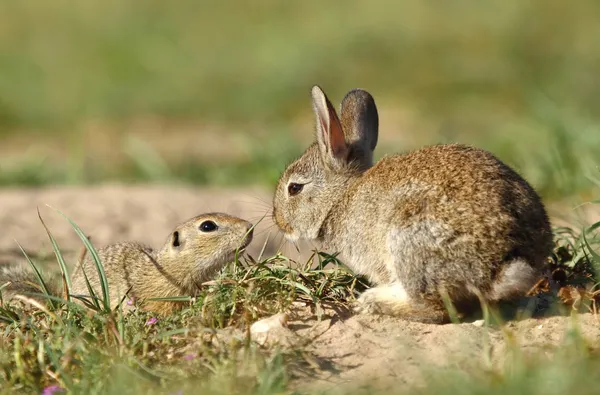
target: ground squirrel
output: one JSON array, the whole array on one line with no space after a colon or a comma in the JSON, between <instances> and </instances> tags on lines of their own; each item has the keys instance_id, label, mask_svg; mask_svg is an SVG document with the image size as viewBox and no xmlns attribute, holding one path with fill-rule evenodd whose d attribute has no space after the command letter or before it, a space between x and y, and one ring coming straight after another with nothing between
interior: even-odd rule
<instances>
[{"instance_id":1,"label":"ground squirrel","mask_svg":"<svg viewBox=\"0 0 600 395\"><path fill-rule=\"evenodd\" d=\"M177 226L170 234L162 248L156 252L146 245L134 242L126 242L109 245L97 250L108 281L112 309L124 300L133 300L134 304L145 310L163 314L169 313L179 305L175 302L150 301L146 299L177 296L194 296L198 294L201 284L213 278L222 267L233 260L237 251L241 251L251 242L253 235L253 225L247 221L222 213L208 213L193 218ZM33 274L25 265L0 268L0 287L7 284L2 291L5 298L22 292L40 292ZM89 252L82 265L78 265L72 276L72 295L89 295L82 267L85 272L97 296L101 297L102 293L98 274ZM61 281L59 276L54 276L48 280L51 295L62 296ZM124 312L130 308L129 303L123 303Z\"/></svg>"}]
</instances>

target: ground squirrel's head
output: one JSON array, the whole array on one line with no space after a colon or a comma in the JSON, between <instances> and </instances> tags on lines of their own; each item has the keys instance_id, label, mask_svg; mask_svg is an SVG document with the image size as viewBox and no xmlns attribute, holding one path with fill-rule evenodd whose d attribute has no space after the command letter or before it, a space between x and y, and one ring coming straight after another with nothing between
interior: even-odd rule
<instances>
[{"instance_id":1,"label":"ground squirrel's head","mask_svg":"<svg viewBox=\"0 0 600 395\"><path fill-rule=\"evenodd\" d=\"M236 251L241 252L252 241L253 233L253 225L248 221L222 213L209 213L200 215L181 224L171 233L165 244L158 254L157 261L175 278L182 279L182 287L187 288L195 288L203 282L210 280L220 269L235 258Z\"/></svg>"}]
</instances>

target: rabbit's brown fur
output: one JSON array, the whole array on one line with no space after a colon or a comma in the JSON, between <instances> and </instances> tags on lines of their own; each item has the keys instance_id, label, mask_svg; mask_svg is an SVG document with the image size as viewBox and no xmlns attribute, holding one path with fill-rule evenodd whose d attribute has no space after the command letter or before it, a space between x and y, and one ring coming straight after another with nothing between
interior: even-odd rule
<instances>
[{"instance_id":1,"label":"rabbit's brown fur","mask_svg":"<svg viewBox=\"0 0 600 395\"><path fill-rule=\"evenodd\" d=\"M224 265L233 260L237 250L245 248L252 239L252 224L244 220L221 213L210 213L195 217L177 226L170 234L164 245L159 251L155 252L148 246L134 242L125 242L109 245L98 249L98 254L103 266L108 281L111 307L114 308L126 298L145 310L165 315L181 305L176 302L150 301L146 299L179 296L194 296L198 294L201 284L213 278ZM82 269L83 268L97 296L101 297L102 293L99 276L89 252L82 265L78 266L72 276L72 295L90 295ZM11 283L5 291L8 296L18 293L27 292L40 292L36 285L36 280L31 272L22 267L17 267L1 273L0 286L4 282ZM216 229L206 232L200 228L205 221L211 221L216 225ZM56 279L51 283L54 296L62 296ZM123 303L124 310L129 310L129 304Z\"/></svg>"},{"instance_id":2,"label":"rabbit's brown fur","mask_svg":"<svg viewBox=\"0 0 600 395\"><path fill-rule=\"evenodd\" d=\"M552 235L548 218L539 196L525 180L489 152L459 144L437 145L404 154L385 157L372 166L372 152L377 141L378 114L372 97L365 91L353 90L342 100L341 121L326 97L317 86L313 91L313 102L317 119L317 141L286 169L280 179L275 193L273 214L275 221L289 239L305 238L318 241L328 252L341 252L340 258L357 272L368 276L378 286L365 292L359 300L358 310L396 315L416 321L442 322L448 319L440 295L447 295L456 305L469 304L479 295L492 302L514 298L525 294L542 274L545 262L552 249ZM289 193L290 184L302 185L301 191L293 195Z\"/></svg>"}]
</instances>

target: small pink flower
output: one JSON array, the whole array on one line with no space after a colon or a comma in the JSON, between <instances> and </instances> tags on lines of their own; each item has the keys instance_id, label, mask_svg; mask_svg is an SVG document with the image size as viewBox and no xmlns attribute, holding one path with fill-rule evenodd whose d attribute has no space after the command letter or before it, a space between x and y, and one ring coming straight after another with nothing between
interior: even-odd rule
<instances>
[{"instance_id":1,"label":"small pink flower","mask_svg":"<svg viewBox=\"0 0 600 395\"><path fill-rule=\"evenodd\" d=\"M134 304L134 300L135 299L131 298L129 299L128 299L126 303L128 304L126 305L132 306Z\"/></svg>"},{"instance_id":2,"label":"small pink flower","mask_svg":"<svg viewBox=\"0 0 600 395\"><path fill-rule=\"evenodd\" d=\"M158 319L154 317L152 317L148 319L145 325L147 326L155 324L157 321L158 323Z\"/></svg>"},{"instance_id":3,"label":"small pink flower","mask_svg":"<svg viewBox=\"0 0 600 395\"><path fill-rule=\"evenodd\" d=\"M184 355L183 359L187 361L190 361L196 358L197 356L197 354L193 353L188 354Z\"/></svg>"},{"instance_id":4,"label":"small pink flower","mask_svg":"<svg viewBox=\"0 0 600 395\"><path fill-rule=\"evenodd\" d=\"M52 395L58 392L64 392L64 389L62 388L58 385L50 385L52 386L45 387L42 392L41 395Z\"/></svg>"}]
</instances>

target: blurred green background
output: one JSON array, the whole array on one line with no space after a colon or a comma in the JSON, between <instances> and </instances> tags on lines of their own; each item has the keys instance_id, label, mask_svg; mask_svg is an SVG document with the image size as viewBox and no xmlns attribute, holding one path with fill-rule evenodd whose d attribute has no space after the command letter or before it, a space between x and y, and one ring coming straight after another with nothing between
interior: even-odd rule
<instances>
[{"instance_id":1,"label":"blurred green background","mask_svg":"<svg viewBox=\"0 0 600 395\"><path fill-rule=\"evenodd\" d=\"M283 1L263 0L181 1L136 0L77 1L2 0L0 10L0 185L35 185L55 183L142 182L189 182L199 184L272 184L286 164L311 140L313 123L309 92L313 84L321 85L335 104L353 87L369 89L380 107L381 139L376 156L438 142L459 141L487 148L518 169L548 198L589 197L598 188L600 143L600 2L596 0L560 1L555 0L357 1Z\"/></svg>"}]
</instances>

